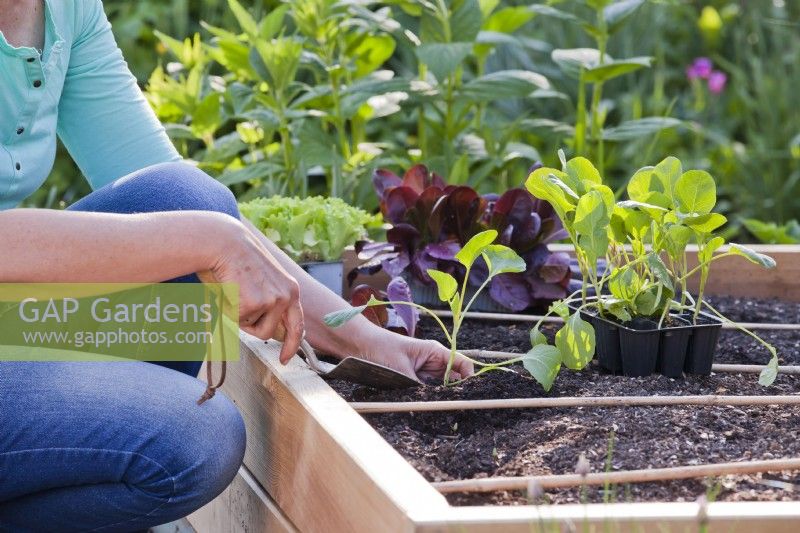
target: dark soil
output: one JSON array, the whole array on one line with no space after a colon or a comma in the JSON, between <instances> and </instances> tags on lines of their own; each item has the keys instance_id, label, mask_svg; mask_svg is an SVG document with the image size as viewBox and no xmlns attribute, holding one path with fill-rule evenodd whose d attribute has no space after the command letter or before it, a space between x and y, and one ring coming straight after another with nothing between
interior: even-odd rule
<instances>
[{"instance_id":1,"label":"dark soil","mask_svg":"<svg viewBox=\"0 0 800 533\"><path fill-rule=\"evenodd\" d=\"M365 418L429 481L491 477L574 473L579 456L584 453L593 471L624 470L745 460L800 457L800 408L796 407L684 407L570 408L369 415ZM757 383L758 374L716 374L672 379L656 375L645 378L627 378L600 373L594 362L582 372L563 370L548 394L519 366L514 373L494 372L454 387L428 386L402 391L380 391L337 381L331 385L349 401L402 401L570 396L726 394L735 395L800 394L800 376L779 375L774 385L765 389ZM692 501L702 494L726 501L799 499L800 475L783 473L616 486L606 495L600 487L548 491L543 500L555 503L587 501ZM473 322L462 328L459 347L524 353L529 347L529 325ZM800 323L800 304L748 300L717 299L716 306L738 321ZM769 354L749 336L737 331L723 331L715 362L750 364L767 362ZM524 492L497 492L485 494L454 494L447 497L454 505L517 504L528 502ZM800 331L763 332L766 339L777 347L782 364L800 364ZM445 340L432 322L422 322L422 337ZM776 485L775 479L795 485L793 491ZM553 327L545 331L552 339Z\"/></svg>"}]
</instances>

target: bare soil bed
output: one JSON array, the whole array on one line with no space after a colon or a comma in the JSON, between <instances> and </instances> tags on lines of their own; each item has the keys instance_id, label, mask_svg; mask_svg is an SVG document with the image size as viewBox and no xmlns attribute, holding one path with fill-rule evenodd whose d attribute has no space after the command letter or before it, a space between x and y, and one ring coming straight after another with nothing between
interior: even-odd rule
<instances>
[{"instance_id":1,"label":"bare soil bed","mask_svg":"<svg viewBox=\"0 0 800 533\"><path fill-rule=\"evenodd\" d=\"M800 409L796 407L683 407L567 408L366 415L375 429L430 481L492 477L574 473L579 454L584 453L594 472L678 466L731 461L800 457ZM757 383L757 374L716 374L672 379L657 375L644 378L628 378L602 374L594 362L582 372L563 370L548 394L519 366L513 373L495 372L453 387L431 385L403 391L381 391L334 381L331 385L348 401L406 401L564 396L661 395L776 395L800 393L800 376L779 375L774 385L765 389ZM619 501L692 501L702 494L724 501L800 499L800 475L795 473L746 476L614 486L607 494L602 487L548 491L543 500L551 503ZM462 328L458 347L524 353L529 347L529 324L470 322ZM800 304L729 299L713 302L733 319L750 322L776 322L800 324ZM723 331L715 363L764 364L769 355L753 340L741 332ZM481 494L454 494L447 497L453 505L508 504L528 503L525 492L496 492ZM800 331L765 331L762 335L777 347L783 364L800 364ZM431 322L422 322L421 336L443 341L443 337ZM549 326L545 331L551 338L555 328Z\"/></svg>"}]
</instances>

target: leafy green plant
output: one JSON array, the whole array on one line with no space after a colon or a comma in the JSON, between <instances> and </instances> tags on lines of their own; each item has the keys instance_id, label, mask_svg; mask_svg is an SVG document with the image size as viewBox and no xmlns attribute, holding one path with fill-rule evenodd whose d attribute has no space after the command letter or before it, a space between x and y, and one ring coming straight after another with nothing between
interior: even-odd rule
<instances>
[{"instance_id":1,"label":"leafy green plant","mask_svg":"<svg viewBox=\"0 0 800 533\"><path fill-rule=\"evenodd\" d=\"M231 185L239 197L278 194L325 194L335 175L342 198L371 209L375 206L366 175L380 164L407 167L422 160L457 183L467 182L481 192L511 189L527 177L527 169L542 153L552 156L548 166L556 166L555 149L569 143L574 154L596 158L597 142L591 135L594 83L585 83L584 153L574 150L578 81L552 60L553 50L599 49L598 41L583 28L598 27L596 10L584 1L528 3L508 0L477 2L481 23L470 52L460 64L461 79L453 94L454 142L451 168L446 166L441 130L447 92L415 52L420 45L438 43L433 22L435 2L392 0L382 2L338 1L335 9L349 13L343 23L363 28L354 34L379 37L385 42L368 50L385 50L388 35L396 44L388 61L367 77L374 93L358 109L359 120L345 120L347 138L353 152L350 164L343 159L329 96L322 94L317 103L291 103L286 116L291 139L289 173L284 172L286 145L277 133L274 119L237 84L266 91L269 84L250 77L250 43L226 0L208 0L203 2L148 0L139 1L105 0L104 6L126 61L142 83L160 62L163 75L178 80L192 69L155 35L157 30L181 43L200 31L207 61L200 77L200 100L215 90L220 98L220 124L214 129L212 149L189 129L197 102L185 111L156 107L182 154ZM719 197L717 211L736 221L748 216L785 225L800 212L800 114L794 113L793 88L800 84L800 33L796 32L800 11L798 2L777 2L765 8L754 2L714 1L719 23L712 40L701 24L707 6L697 2L645 2L618 0L603 7L608 24L607 55L613 59L652 56L652 66L603 82L599 107L604 143L603 176L620 197L628 168L637 168L670 154L717 177ZM26 201L25 205L64 207L90 190L65 150L59 148L56 165L45 186ZM700 111L685 69L695 57L708 57L729 79L722 94L708 94ZM281 5L289 5L276 38L290 37L313 49L293 20L294 3L277 0L239 0L257 24ZM470 43L471 33L460 28L476 28L475 2L444 1L452 33L451 44ZM303 53L295 81L301 87L315 87L328 78L312 55ZM547 89L524 82L533 72L546 76ZM180 86L151 89L164 99L183 90ZM346 79L340 93L344 112L351 99ZM217 38L200 21L232 34ZM353 92L363 94L362 77L355 76ZM351 52L347 49L343 68L352 70ZM199 109L213 119L213 102ZM730 223L725 234L744 230ZM681 128L663 127L680 119ZM613 18L638 5L627 17ZM502 71L522 73L508 77Z\"/></svg>"},{"instance_id":2,"label":"leafy green plant","mask_svg":"<svg viewBox=\"0 0 800 533\"><path fill-rule=\"evenodd\" d=\"M381 215L371 215L361 209L350 206L340 199L334 198L311 197L303 199L292 197L272 197L270 198L259 198L239 204L240 213L251 222L294 260L300 262L335 261L340 259L345 248L366 236L369 229L379 227L381 223Z\"/></svg>"},{"instance_id":3,"label":"leafy green plant","mask_svg":"<svg viewBox=\"0 0 800 533\"><path fill-rule=\"evenodd\" d=\"M624 26L625 22L633 16L645 2L641 0L585 0L586 14L576 14L547 6L534 6L535 10L545 16L565 21L582 29L594 42L595 48L585 48L553 49L551 58L567 77L577 82L574 128L562 123L534 120L531 125L546 127L557 133L570 132L572 137L572 147L578 156L592 155L598 163L599 171L604 174L606 158L605 143L638 139L680 124L679 120L668 117L645 117L621 123L613 127L606 126L609 109L603 100L603 90L606 83L622 76L651 66L652 57L640 56L616 59L608 54L609 39ZM591 101L587 109L587 92L591 87Z\"/></svg>"},{"instance_id":4,"label":"leafy green plant","mask_svg":"<svg viewBox=\"0 0 800 533\"><path fill-rule=\"evenodd\" d=\"M489 105L495 98L523 99L548 93L551 86L545 77L528 69L506 69L487 72L488 59L498 46L517 42L510 36L536 15L530 6L505 6L498 0L436 0L419 2L395 2L413 21L411 28L405 28L403 42L411 49L416 60L419 90L412 94L408 104L417 110L416 133L421 159L427 162L437 171L447 175L455 182L476 184L495 172L501 171L510 162L524 157L532 162L538 159L538 152L530 145L515 139L513 126L520 118L508 118ZM468 172L471 166L478 168L473 172Z\"/></svg>"},{"instance_id":5,"label":"leafy green plant","mask_svg":"<svg viewBox=\"0 0 800 533\"><path fill-rule=\"evenodd\" d=\"M218 176L219 180L242 191L252 189L251 196L279 194L307 196L315 190L352 200L358 196L364 174L368 176L381 149L366 142L366 122L388 113L377 114L370 98L391 95L408 88L408 81L394 78L393 72L378 70L394 50L394 39L385 29L389 22L353 3L328 0L291 0L257 20L238 0L227 0L239 27L239 33L207 24L203 27L214 37L207 44L198 36L181 42L158 32L158 37L179 63L156 69L150 79L147 97L185 157L197 159L200 166ZM323 184L311 182L309 176L323 172Z\"/></svg>"},{"instance_id":6,"label":"leafy green plant","mask_svg":"<svg viewBox=\"0 0 800 533\"><path fill-rule=\"evenodd\" d=\"M517 182L538 158L536 148L521 139L513 126L521 119L498 112L494 99L524 99L550 95L548 80L534 71L511 68L487 72L488 59L496 47L515 42L510 36L536 14L527 7L505 7L498 1L461 0L428 2L387 2L391 7L330 0L290 0L258 20L236 0L228 0L240 32L204 24L213 38L207 42L196 37L182 42L157 32L162 44L179 61L155 70L149 81L148 98L184 155L198 160L199 165L242 194L251 189L250 195L327 193L361 205L374 206L366 178L379 164L410 163L422 157L436 170L451 176L453 183L481 184L495 178L509 183L509 168L514 168ZM418 116L412 123L399 112L404 109Z\"/></svg>"},{"instance_id":7,"label":"leafy green plant","mask_svg":"<svg viewBox=\"0 0 800 533\"><path fill-rule=\"evenodd\" d=\"M402 301L379 301L372 296L365 304L330 313L323 318L329 327L340 327L370 307L390 305L394 307L409 306L427 314L440 326L450 346L450 357L444 377L445 385L459 383L450 381L451 370L458 351L457 339L466 314L478 296L489 284L494 277L506 273L519 273L526 269L525 261L511 249L503 245L493 244L498 235L496 230L487 230L474 235L456 255L456 259L466 269L467 274L461 284L449 273L432 269L428 269L428 274L436 283L440 300L449 306L453 314L453 325L450 330L437 315L425 307L412 302ZM480 368L473 376L477 376L490 371L503 369L510 365L522 362L525 368L548 390L554 377L552 369L555 362L560 367L560 355L558 349L537 342L529 352L517 358L495 363L488 363L472 360ZM467 295L469 272L479 258L483 258L488 268L488 277L471 296Z\"/></svg>"},{"instance_id":8,"label":"leafy green plant","mask_svg":"<svg viewBox=\"0 0 800 533\"><path fill-rule=\"evenodd\" d=\"M715 180L705 171L691 170L684 172L679 160L670 156L654 167L644 167L634 174L627 187L630 200L615 202L613 193L603 184L599 171L585 158L579 157L568 160L561 151L562 170L543 167L532 172L526 185L533 195L552 204L572 240L584 281L582 294L554 304L547 314L557 314L565 318L565 327L555 338L565 364L571 368L585 366L593 355L595 347L593 327L580 318L581 312L593 310L601 316L609 315L623 324L639 317L656 318L661 326L671 312L691 311L696 322L703 306L722 319L728 321L703 297L712 262L735 254L766 268L775 267L774 259L732 242L724 249L725 239L716 231L728 221L723 215L712 212L717 201ZM773 347L754 333L737 326L763 344L773 356L759 379L762 384L770 384L775 378L777 355ZM697 243L698 265L689 270L687 248L691 239ZM693 298L687 288L687 279L696 274L701 277L697 297ZM547 342L539 331L541 320L532 331L532 338L542 343ZM594 300L587 297L587 286L593 287L597 296ZM603 294L603 288L608 288L610 295ZM607 264L602 270L598 264Z\"/></svg>"},{"instance_id":9,"label":"leafy green plant","mask_svg":"<svg viewBox=\"0 0 800 533\"><path fill-rule=\"evenodd\" d=\"M800 223L794 219L783 225L779 225L773 222L771 223L763 222L756 219L745 219L743 223L747 230L751 233L761 242L769 244L800 244Z\"/></svg>"}]
</instances>

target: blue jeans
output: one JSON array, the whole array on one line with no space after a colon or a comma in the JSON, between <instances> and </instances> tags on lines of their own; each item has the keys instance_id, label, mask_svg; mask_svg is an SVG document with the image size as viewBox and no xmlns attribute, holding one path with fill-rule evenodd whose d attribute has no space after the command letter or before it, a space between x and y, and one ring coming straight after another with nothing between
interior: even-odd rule
<instances>
[{"instance_id":1,"label":"blue jeans","mask_svg":"<svg viewBox=\"0 0 800 533\"><path fill-rule=\"evenodd\" d=\"M235 406L221 392L202 405L195 404L206 386L195 378L201 363L152 363L132 362L0 362L0 532L62 532L77 531L114 532L137 531L183 517L213 499L229 485L242 461L245 445L244 423ZM235 200L226 188L199 170L185 164L173 163L150 167L122 178L72 205L73 210L126 213L180 210L213 210L239 217ZM190 271L176 282L197 280Z\"/></svg>"}]
</instances>

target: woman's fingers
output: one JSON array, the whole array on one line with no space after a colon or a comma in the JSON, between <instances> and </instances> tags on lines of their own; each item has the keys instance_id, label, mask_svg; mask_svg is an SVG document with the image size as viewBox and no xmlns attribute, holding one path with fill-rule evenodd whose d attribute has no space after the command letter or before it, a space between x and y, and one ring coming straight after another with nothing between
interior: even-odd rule
<instances>
[{"instance_id":1,"label":"woman's fingers","mask_svg":"<svg viewBox=\"0 0 800 533\"><path fill-rule=\"evenodd\" d=\"M250 334L257 336L256 331L255 324L257 324L265 314L262 308L258 310L240 316L239 321L240 328Z\"/></svg>"},{"instance_id":2,"label":"woman's fingers","mask_svg":"<svg viewBox=\"0 0 800 533\"><path fill-rule=\"evenodd\" d=\"M285 365L296 354L305 335L304 324L304 319L302 310L299 301L289 307L283 317L282 324L286 331L280 355L280 362Z\"/></svg>"},{"instance_id":3,"label":"woman's fingers","mask_svg":"<svg viewBox=\"0 0 800 533\"><path fill-rule=\"evenodd\" d=\"M264 314L256 325L257 337L264 340L273 339L282 341L280 327L284 315L286 311L286 306L278 303L273 306Z\"/></svg>"},{"instance_id":4,"label":"woman's fingers","mask_svg":"<svg viewBox=\"0 0 800 533\"><path fill-rule=\"evenodd\" d=\"M298 299L287 305L279 303L274 304L268 311L253 319L258 313L258 311L240 319L240 325L241 329L263 340L274 339L283 343L280 355L281 363L286 364L297 352L304 337L304 319L302 309Z\"/></svg>"},{"instance_id":5,"label":"woman's fingers","mask_svg":"<svg viewBox=\"0 0 800 533\"><path fill-rule=\"evenodd\" d=\"M453 366L453 371L458 372L459 375L463 377L467 377L471 376L474 372L474 367L473 363L461 354L457 354Z\"/></svg>"}]
</instances>

